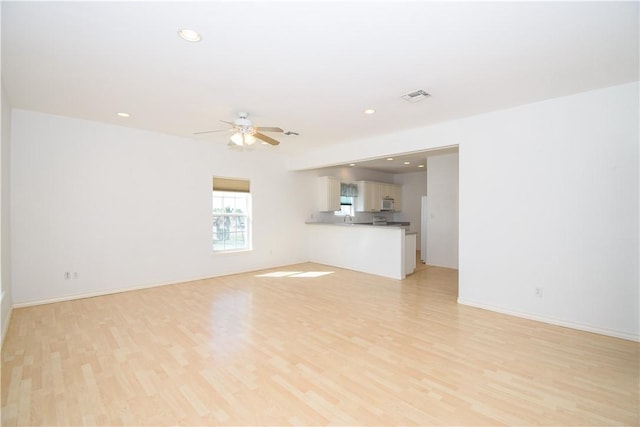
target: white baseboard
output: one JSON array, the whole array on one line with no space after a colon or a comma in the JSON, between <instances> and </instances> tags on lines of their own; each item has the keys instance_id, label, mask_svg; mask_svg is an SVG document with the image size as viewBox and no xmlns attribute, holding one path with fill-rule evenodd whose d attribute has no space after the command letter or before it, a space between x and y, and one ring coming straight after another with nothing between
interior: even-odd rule
<instances>
[{"instance_id":1,"label":"white baseboard","mask_svg":"<svg viewBox=\"0 0 640 427\"><path fill-rule=\"evenodd\" d=\"M511 310L464 300L458 298L457 302L462 305L464 305L500 313L545 323L569 328L623 339L638 342L640 342L640 336L623 332L576 323L536 314Z\"/></svg>"},{"instance_id":2,"label":"white baseboard","mask_svg":"<svg viewBox=\"0 0 640 427\"><path fill-rule=\"evenodd\" d=\"M20 308L54 303L74 300L101 296L146 289L163 286L175 285L180 283L184 283L201 280L205 280L212 277L205 277L203 278L196 278L192 279L152 284L122 288L79 294L58 297L49 299L33 301L21 303L14 303L12 308Z\"/></svg>"},{"instance_id":3,"label":"white baseboard","mask_svg":"<svg viewBox=\"0 0 640 427\"><path fill-rule=\"evenodd\" d=\"M277 268L304 263L310 261L302 261L295 264L288 264L281 266L268 266L233 272L216 276L199 277L175 281L166 282L121 288L112 289L108 290L63 296L49 299L32 301L13 304L12 308L20 308L47 304L74 300L101 296L115 294L125 292L141 290L157 287L174 285L196 281L205 280L231 275L248 273Z\"/></svg>"},{"instance_id":4,"label":"white baseboard","mask_svg":"<svg viewBox=\"0 0 640 427\"><path fill-rule=\"evenodd\" d=\"M7 333L12 313L13 307L9 305L9 309L6 318L1 319L2 328L0 340L0 348L2 348L6 334ZM3 291L0 296L0 307L5 297L5 292Z\"/></svg>"},{"instance_id":5,"label":"white baseboard","mask_svg":"<svg viewBox=\"0 0 640 427\"><path fill-rule=\"evenodd\" d=\"M2 348L6 334L7 333L11 318L13 309L14 308L10 306L8 314L6 318L3 322L2 333L0 345L0 348Z\"/></svg>"}]
</instances>

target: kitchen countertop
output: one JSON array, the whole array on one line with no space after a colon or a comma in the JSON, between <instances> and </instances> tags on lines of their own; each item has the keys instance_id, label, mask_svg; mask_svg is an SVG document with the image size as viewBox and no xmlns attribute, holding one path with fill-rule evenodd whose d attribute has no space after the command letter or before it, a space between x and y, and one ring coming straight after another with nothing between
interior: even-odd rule
<instances>
[{"instance_id":1,"label":"kitchen countertop","mask_svg":"<svg viewBox=\"0 0 640 427\"><path fill-rule=\"evenodd\" d=\"M385 224L374 224L370 222L363 223L334 222L336 223L320 222L308 221L304 224L315 225L326 225L341 226L352 227L356 226L361 227L374 227L379 228L384 227L401 228L410 226L410 222L388 222Z\"/></svg>"}]
</instances>

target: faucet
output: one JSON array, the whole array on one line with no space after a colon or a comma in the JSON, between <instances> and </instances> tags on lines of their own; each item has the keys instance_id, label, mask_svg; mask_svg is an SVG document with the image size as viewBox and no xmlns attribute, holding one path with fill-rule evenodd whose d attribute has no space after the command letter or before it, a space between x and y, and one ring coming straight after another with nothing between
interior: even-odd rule
<instances>
[{"instance_id":1,"label":"faucet","mask_svg":"<svg viewBox=\"0 0 640 427\"><path fill-rule=\"evenodd\" d=\"M353 221L353 219L351 215L347 214L346 214L343 219L343 222L347 223L347 218L349 218L349 223L352 223Z\"/></svg>"}]
</instances>

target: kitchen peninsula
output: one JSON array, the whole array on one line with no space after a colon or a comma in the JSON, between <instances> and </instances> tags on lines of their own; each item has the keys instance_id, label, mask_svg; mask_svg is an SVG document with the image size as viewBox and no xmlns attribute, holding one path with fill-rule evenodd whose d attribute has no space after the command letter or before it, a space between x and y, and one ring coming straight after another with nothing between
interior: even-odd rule
<instances>
[{"instance_id":1,"label":"kitchen peninsula","mask_svg":"<svg viewBox=\"0 0 640 427\"><path fill-rule=\"evenodd\" d=\"M400 280L412 273L415 267L416 233L409 233L400 223L383 225L338 223L307 222L308 238L310 261L332 266L373 274Z\"/></svg>"}]
</instances>

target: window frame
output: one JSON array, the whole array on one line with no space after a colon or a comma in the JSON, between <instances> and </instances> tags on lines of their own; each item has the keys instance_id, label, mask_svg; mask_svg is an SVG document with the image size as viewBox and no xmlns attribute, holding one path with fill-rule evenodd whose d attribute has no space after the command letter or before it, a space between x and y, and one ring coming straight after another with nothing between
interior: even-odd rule
<instances>
[{"instance_id":1,"label":"window frame","mask_svg":"<svg viewBox=\"0 0 640 427\"><path fill-rule=\"evenodd\" d=\"M212 190L212 220L211 224L212 230L212 254L220 254L253 251L252 226L252 195L250 191L250 181L246 179L218 178L214 176ZM229 233L234 235L234 245L227 247L224 243L222 248L216 249L216 242L221 242L217 238L220 233L220 229L218 224L219 218L228 218L228 221L224 221L226 230L221 233ZM237 199L243 199L243 204L246 208L246 212L237 212L236 203ZM237 244L237 237L242 234L244 244L239 248ZM230 199L234 199L233 206L227 206L224 200L225 196ZM237 226L238 222L238 218L244 218L243 225L243 229L239 230ZM222 198L221 207L216 208L216 198ZM215 211L217 209L230 210L225 212ZM225 185L232 181L237 181L230 186ZM222 242L233 241L229 239Z\"/></svg>"}]
</instances>

